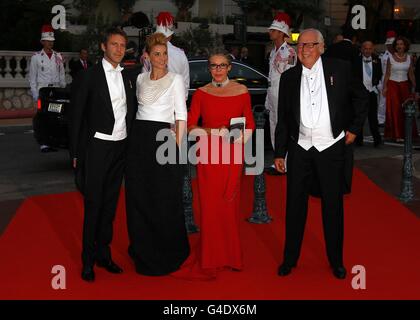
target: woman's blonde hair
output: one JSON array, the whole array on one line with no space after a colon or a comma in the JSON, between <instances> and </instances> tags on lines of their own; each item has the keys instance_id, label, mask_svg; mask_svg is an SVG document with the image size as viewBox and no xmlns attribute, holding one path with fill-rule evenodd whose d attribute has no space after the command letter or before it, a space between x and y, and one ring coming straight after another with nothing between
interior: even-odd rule
<instances>
[{"instance_id":1,"label":"woman's blonde hair","mask_svg":"<svg viewBox=\"0 0 420 320\"><path fill-rule=\"evenodd\" d=\"M154 33L148 36L147 36L146 40L145 51L149 54L154 46L159 45L163 45L167 47L167 39L165 35L161 33L157 32L159 33Z\"/></svg>"}]
</instances>

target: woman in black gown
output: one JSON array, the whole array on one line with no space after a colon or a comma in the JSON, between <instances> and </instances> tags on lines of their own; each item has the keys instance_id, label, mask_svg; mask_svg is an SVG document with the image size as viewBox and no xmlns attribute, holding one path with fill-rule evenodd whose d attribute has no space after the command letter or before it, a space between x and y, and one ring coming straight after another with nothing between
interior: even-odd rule
<instances>
[{"instance_id":1,"label":"woman in black gown","mask_svg":"<svg viewBox=\"0 0 420 320\"><path fill-rule=\"evenodd\" d=\"M172 144L172 150L177 150L168 156L179 158L179 152L177 147L180 143L186 126L187 114L185 99L185 87L182 76L167 71L168 55L166 37L160 33L156 33L148 37L146 45L146 52L152 66L151 71L139 75L137 81L138 112L129 136L129 144L127 153L126 188L127 220L130 244L129 253L135 264L137 273L156 276L168 274L178 270L189 254L189 245L184 216L182 200L183 169L181 164L161 164L157 160L161 144ZM169 137L164 141L157 141L156 135L161 130L165 130ZM171 125L175 126L175 133L171 134Z\"/></svg>"}]
</instances>

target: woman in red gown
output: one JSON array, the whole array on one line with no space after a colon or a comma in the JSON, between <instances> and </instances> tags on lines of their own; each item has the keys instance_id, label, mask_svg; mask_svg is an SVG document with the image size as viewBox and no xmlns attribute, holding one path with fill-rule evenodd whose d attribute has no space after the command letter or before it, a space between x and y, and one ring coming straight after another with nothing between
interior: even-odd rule
<instances>
[{"instance_id":1,"label":"woman in red gown","mask_svg":"<svg viewBox=\"0 0 420 320\"><path fill-rule=\"evenodd\" d=\"M393 139L397 142L402 142L405 136L405 125L403 104L408 98L413 97L411 88L415 88L414 64L412 57L408 54L409 46L409 41L401 35L394 40L393 45L395 53L388 58L387 67L384 80L384 84L383 95L386 96L386 121L384 134L385 138L389 138ZM416 121L413 122L412 137L418 137Z\"/></svg>"},{"instance_id":2,"label":"woman in red gown","mask_svg":"<svg viewBox=\"0 0 420 320\"><path fill-rule=\"evenodd\" d=\"M231 68L231 57L223 52L218 52L209 56L209 70L213 78L212 82L198 89L193 96L187 123L189 134L197 137L197 142L194 147L197 151L197 176L201 218L201 245L195 256L195 270L199 269L214 275L216 271L223 269L234 270L241 270L243 266L239 232L240 200L240 191L241 177L243 173L243 150L244 144L250 137L255 127L251 106L250 96L245 86L233 81L229 81L228 74ZM234 143L230 143L228 128L232 118L244 117L246 130L234 139ZM200 117L202 122L201 126L198 126Z\"/></svg>"}]
</instances>

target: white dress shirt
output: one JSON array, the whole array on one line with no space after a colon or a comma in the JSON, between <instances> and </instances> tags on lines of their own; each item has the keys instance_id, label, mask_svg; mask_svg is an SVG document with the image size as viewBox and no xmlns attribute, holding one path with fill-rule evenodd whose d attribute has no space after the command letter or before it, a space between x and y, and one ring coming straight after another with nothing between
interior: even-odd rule
<instances>
[{"instance_id":1,"label":"white dress shirt","mask_svg":"<svg viewBox=\"0 0 420 320\"><path fill-rule=\"evenodd\" d=\"M323 67L321 58L320 57L310 70L302 65L302 73L300 93L300 120L298 144L307 151L313 146L320 152L328 148L344 137L344 131L342 131L338 137L334 139L331 126L328 99L324 77Z\"/></svg>"},{"instance_id":2,"label":"white dress shirt","mask_svg":"<svg viewBox=\"0 0 420 320\"><path fill-rule=\"evenodd\" d=\"M373 72L373 68L372 57L368 57L362 56L362 61L363 79L363 83L366 89L370 92L375 91L375 93L377 93L377 89L373 86L372 82ZM367 68L370 68L371 72L370 76L367 71Z\"/></svg>"},{"instance_id":3,"label":"white dress shirt","mask_svg":"<svg viewBox=\"0 0 420 320\"><path fill-rule=\"evenodd\" d=\"M126 100L126 96L125 91L124 84L121 72L124 69L118 65L115 69L110 62L103 58L102 63L104 69L112 105L114 116L115 121L113 130L111 135L106 134L98 132L95 133L94 137L102 140L113 141L119 141L124 139L127 137L126 122L127 107Z\"/></svg>"},{"instance_id":4,"label":"white dress shirt","mask_svg":"<svg viewBox=\"0 0 420 320\"><path fill-rule=\"evenodd\" d=\"M187 120L187 111L185 97L185 85L181 75L170 72L160 79L151 81L149 72L139 74L137 81L136 87L138 103L138 110L136 116L136 120L145 120L162 122L174 124L176 120Z\"/></svg>"}]
</instances>

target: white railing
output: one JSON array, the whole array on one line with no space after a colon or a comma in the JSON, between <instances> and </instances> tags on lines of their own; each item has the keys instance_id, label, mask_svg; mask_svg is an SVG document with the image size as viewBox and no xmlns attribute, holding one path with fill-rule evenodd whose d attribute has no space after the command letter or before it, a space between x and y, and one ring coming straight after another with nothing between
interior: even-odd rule
<instances>
[{"instance_id":1,"label":"white railing","mask_svg":"<svg viewBox=\"0 0 420 320\"><path fill-rule=\"evenodd\" d=\"M0 59L2 62L0 65L0 88L29 88L29 70L30 60L34 52L24 51L0 51ZM66 83L71 83L71 77L69 73L70 71L69 64L70 60L78 58L79 54L76 52L62 52L64 59L65 63L66 79Z\"/></svg>"}]
</instances>

